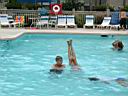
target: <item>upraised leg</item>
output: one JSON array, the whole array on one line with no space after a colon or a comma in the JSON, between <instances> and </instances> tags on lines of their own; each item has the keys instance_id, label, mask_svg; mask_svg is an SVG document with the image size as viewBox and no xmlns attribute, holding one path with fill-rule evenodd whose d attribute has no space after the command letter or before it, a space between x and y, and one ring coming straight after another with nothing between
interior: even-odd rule
<instances>
[{"instance_id":1,"label":"upraised leg","mask_svg":"<svg viewBox=\"0 0 128 96\"><path fill-rule=\"evenodd\" d=\"M67 40L68 46L68 52L69 64L73 66L75 65L79 65L77 63L76 57L72 44L72 40L68 41Z\"/></svg>"}]
</instances>

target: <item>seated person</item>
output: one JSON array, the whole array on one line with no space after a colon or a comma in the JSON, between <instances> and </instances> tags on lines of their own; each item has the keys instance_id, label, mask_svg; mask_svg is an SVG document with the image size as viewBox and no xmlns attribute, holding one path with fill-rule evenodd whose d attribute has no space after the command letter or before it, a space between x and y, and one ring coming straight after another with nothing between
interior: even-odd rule
<instances>
[{"instance_id":1,"label":"seated person","mask_svg":"<svg viewBox=\"0 0 128 96\"><path fill-rule=\"evenodd\" d=\"M69 63L74 71L76 70L80 70L80 68L77 62L76 57L72 44L72 40L68 40L70 41L67 41L68 45L68 53Z\"/></svg>"},{"instance_id":2,"label":"seated person","mask_svg":"<svg viewBox=\"0 0 128 96\"><path fill-rule=\"evenodd\" d=\"M115 49L119 51L123 50L124 45L123 45L122 41L116 40L116 41L112 43L114 51Z\"/></svg>"},{"instance_id":3,"label":"seated person","mask_svg":"<svg viewBox=\"0 0 128 96\"><path fill-rule=\"evenodd\" d=\"M128 87L128 80L127 80L124 78L119 78L111 80L103 80L99 78L95 77L89 77L88 79L91 81L100 81L107 84L110 84L110 81L114 81L118 83L119 84L124 87Z\"/></svg>"},{"instance_id":4,"label":"seated person","mask_svg":"<svg viewBox=\"0 0 128 96\"><path fill-rule=\"evenodd\" d=\"M50 69L51 74L52 73L61 74L63 71L65 67L65 65L61 63L63 63L63 58L61 56L57 56L55 60L56 60L56 64L53 65L52 69Z\"/></svg>"}]
</instances>

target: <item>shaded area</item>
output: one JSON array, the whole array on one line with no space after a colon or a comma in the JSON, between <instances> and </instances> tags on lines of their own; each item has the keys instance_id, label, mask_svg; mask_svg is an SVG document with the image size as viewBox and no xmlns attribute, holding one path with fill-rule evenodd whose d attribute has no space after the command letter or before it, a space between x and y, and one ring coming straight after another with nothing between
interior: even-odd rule
<instances>
[{"instance_id":1,"label":"shaded area","mask_svg":"<svg viewBox=\"0 0 128 96\"><path fill-rule=\"evenodd\" d=\"M22 3L32 3L43 2L41 3L46 2L52 3L50 2L53 0L17 0L17 2Z\"/></svg>"}]
</instances>

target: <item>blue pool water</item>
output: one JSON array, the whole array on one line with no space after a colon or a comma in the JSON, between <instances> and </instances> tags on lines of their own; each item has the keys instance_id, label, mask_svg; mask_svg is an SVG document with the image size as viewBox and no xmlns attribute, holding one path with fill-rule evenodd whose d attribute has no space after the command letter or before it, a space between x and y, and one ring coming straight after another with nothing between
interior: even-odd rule
<instances>
[{"instance_id":1,"label":"blue pool water","mask_svg":"<svg viewBox=\"0 0 128 96\"><path fill-rule=\"evenodd\" d=\"M0 96L128 96L128 88L118 85L116 82L110 81L110 84L105 84L101 82L91 82L86 78L95 76L106 80L114 79L119 77L128 78L128 36L113 36L115 37L110 36L106 38L103 38L97 35L92 36L88 35L49 35L47 34L43 35L39 34L29 35L28 34L23 36L16 40L8 41L0 41ZM67 44L66 41L73 38L73 44L75 51L77 55L78 63L80 64L82 71L78 72L73 72L68 64ZM66 64L66 68L63 74L59 75L50 75L48 72L51 67L55 62L54 58L58 55L63 56L64 64ZM125 46L124 51L120 52L114 51L111 48L111 44L115 39L119 39L123 41Z\"/></svg>"}]
</instances>

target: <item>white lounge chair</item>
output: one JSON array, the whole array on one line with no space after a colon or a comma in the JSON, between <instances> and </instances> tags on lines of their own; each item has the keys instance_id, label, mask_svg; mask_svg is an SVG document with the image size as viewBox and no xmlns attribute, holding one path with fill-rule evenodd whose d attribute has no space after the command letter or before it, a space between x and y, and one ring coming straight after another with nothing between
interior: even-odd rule
<instances>
[{"instance_id":1,"label":"white lounge chair","mask_svg":"<svg viewBox=\"0 0 128 96\"><path fill-rule=\"evenodd\" d=\"M49 23L50 26L56 26L57 22L57 16L50 16Z\"/></svg>"},{"instance_id":2,"label":"white lounge chair","mask_svg":"<svg viewBox=\"0 0 128 96\"><path fill-rule=\"evenodd\" d=\"M83 27L84 28L88 27L92 27L95 28L94 21L94 16L92 15L86 15L86 21Z\"/></svg>"},{"instance_id":3,"label":"white lounge chair","mask_svg":"<svg viewBox=\"0 0 128 96\"><path fill-rule=\"evenodd\" d=\"M10 24L8 20L8 15L6 14L0 14L0 27L4 26L8 26L10 29Z\"/></svg>"},{"instance_id":4,"label":"white lounge chair","mask_svg":"<svg viewBox=\"0 0 128 96\"><path fill-rule=\"evenodd\" d=\"M45 26L48 28L49 28L49 16L41 16L36 24L37 28L39 26L41 28Z\"/></svg>"},{"instance_id":5,"label":"white lounge chair","mask_svg":"<svg viewBox=\"0 0 128 96\"><path fill-rule=\"evenodd\" d=\"M101 25L97 25L98 28L102 28L107 27L105 28L111 27L110 23L111 21L111 17L104 17L104 18Z\"/></svg>"},{"instance_id":6,"label":"white lounge chair","mask_svg":"<svg viewBox=\"0 0 128 96\"><path fill-rule=\"evenodd\" d=\"M64 27L67 28L66 21L66 16L65 15L61 15L59 16L58 17L58 24L57 22L56 28L60 27Z\"/></svg>"},{"instance_id":7,"label":"white lounge chair","mask_svg":"<svg viewBox=\"0 0 128 96\"><path fill-rule=\"evenodd\" d=\"M67 15L67 27L73 27L77 28L77 25L75 23L75 16L73 15Z\"/></svg>"},{"instance_id":8,"label":"white lounge chair","mask_svg":"<svg viewBox=\"0 0 128 96\"><path fill-rule=\"evenodd\" d=\"M14 26L15 29L17 24L18 25L21 24L17 22L16 23L12 16L8 16L8 20L11 26Z\"/></svg>"}]
</instances>

